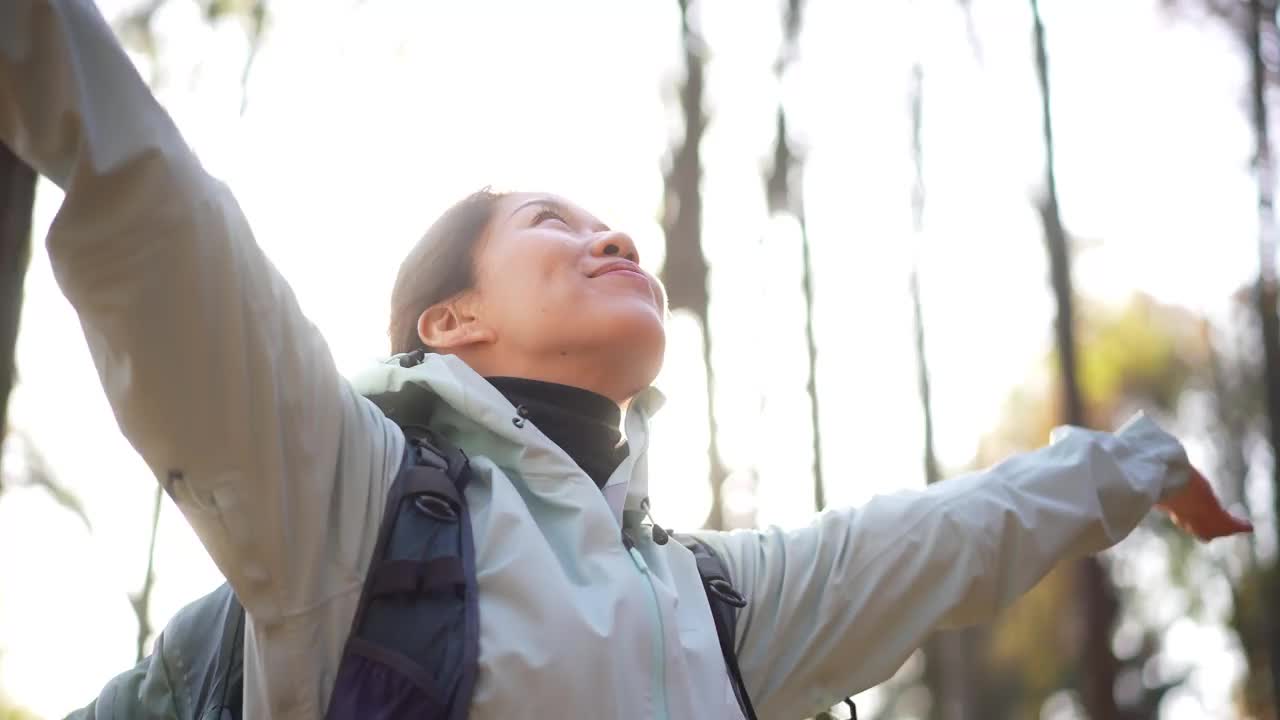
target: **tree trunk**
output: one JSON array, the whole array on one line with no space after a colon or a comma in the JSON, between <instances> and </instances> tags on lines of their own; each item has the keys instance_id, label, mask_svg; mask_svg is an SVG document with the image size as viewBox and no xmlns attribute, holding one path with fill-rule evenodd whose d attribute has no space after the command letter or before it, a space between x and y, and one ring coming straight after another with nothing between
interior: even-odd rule
<instances>
[{"instance_id":1,"label":"tree trunk","mask_svg":"<svg viewBox=\"0 0 1280 720\"><path fill-rule=\"evenodd\" d=\"M912 191L912 216L915 251L910 270L909 289L913 308L915 353L918 387L922 410L924 441L923 464L927 484L932 484L942 479L936 458L931 398L931 388L926 351L924 323L919 280L919 258L922 248L924 225L925 189L923 174L923 150L921 136L923 113L923 70L919 63L913 66L911 92L912 138L912 151L914 170L914 179Z\"/></svg>"},{"instance_id":2,"label":"tree trunk","mask_svg":"<svg viewBox=\"0 0 1280 720\"><path fill-rule=\"evenodd\" d=\"M16 381L15 349L21 313L25 275L31 252L30 240L36 176L33 170L26 165L4 145L0 143L0 446L2 446L7 426L7 406L10 392Z\"/></svg>"},{"instance_id":3,"label":"tree trunk","mask_svg":"<svg viewBox=\"0 0 1280 720\"><path fill-rule=\"evenodd\" d=\"M932 412L931 387L925 340L925 325L920 291L919 260L923 243L925 195L921 133L923 114L923 70L918 61L913 67L911 88L912 146L914 177L912 192L912 211L913 229L916 245L909 278L909 288L914 318L914 343L918 389L922 412L924 444L922 460L926 483L931 485L943 479L936 457ZM975 672L974 639L968 630L934 632L925 643L925 664L923 679L931 693L930 720L970 720L974 718Z\"/></svg>"},{"instance_id":4,"label":"tree trunk","mask_svg":"<svg viewBox=\"0 0 1280 720\"><path fill-rule=\"evenodd\" d=\"M708 265L701 244L702 206L700 192L701 169L700 146L706 122L703 112L704 76L701 42L690 27L690 0L679 0L682 20L682 42L685 56L686 76L680 94L685 133L680 145L675 150L665 180L664 226L666 257L661 274L672 310L685 309L693 312L700 322L703 338L703 355L707 391L708 449L712 503L706 526L713 529L724 529L723 486L727 473L718 448L718 427L714 412L715 381L712 363L712 334L709 327Z\"/></svg>"},{"instance_id":5,"label":"tree trunk","mask_svg":"<svg viewBox=\"0 0 1280 720\"><path fill-rule=\"evenodd\" d=\"M806 390L810 400L811 420L813 493L816 510L820 511L826 507L825 484L822 469L822 438L820 424L819 397L816 388L816 339L813 322L815 300L814 296L811 248L804 215L802 198L797 198L798 208L797 218L801 231L802 267L802 288L805 299L805 327L808 369Z\"/></svg>"},{"instance_id":6,"label":"tree trunk","mask_svg":"<svg viewBox=\"0 0 1280 720\"><path fill-rule=\"evenodd\" d=\"M822 471L822 443L821 439L819 399L816 389L816 339L813 321L815 304L811 247L807 229L802 187L803 159L792 149L788 138L785 107L780 99L776 113L776 134L772 167L765 181L767 198L770 213L787 212L795 217L801 232L802 288L805 307L805 328L808 374L806 389L810 403L813 492L815 509L820 511L826 506L825 487ZM788 0L784 20L783 47L774 67L780 84L795 54L802 20L803 0Z\"/></svg>"},{"instance_id":7,"label":"tree trunk","mask_svg":"<svg viewBox=\"0 0 1280 720\"><path fill-rule=\"evenodd\" d=\"M150 621L149 613L155 578L154 566L159 524L163 498L163 488L157 484L154 494L153 508L147 566L143 584L139 592L129 596L130 604L135 613L138 625L135 650L136 654L135 663L140 662L146 655L146 645L154 631Z\"/></svg>"},{"instance_id":8,"label":"tree trunk","mask_svg":"<svg viewBox=\"0 0 1280 720\"><path fill-rule=\"evenodd\" d=\"M1042 116L1042 131L1045 153L1044 191L1039 208L1044 231L1044 239L1049 259L1051 283L1057 307L1055 327L1056 351L1060 367L1063 419L1070 424L1083 426L1086 420L1078 384L1076 350L1074 336L1074 314L1073 291L1067 238L1061 220L1057 193L1048 65L1043 24L1039 13L1038 0L1031 0L1033 14L1036 69L1039 84Z\"/></svg>"},{"instance_id":9,"label":"tree trunk","mask_svg":"<svg viewBox=\"0 0 1280 720\"><path fill-rule=\"evenodd\" d=\"M1268 48L1275 50L1277 39L1274 0L1251 0L1249 35L1252 77L1251 107L1255 136L1255 170L1257 181L1258 240L1260 264L1255 293L1262 338L1266 415L1273 461L1272 476L1275 517L1280 520L1280 319L1277 315L1275 226L1273 193L1274 171L1270 150L1267 103L1267 67L1263 52ZM1273 697L1280 701L1280 622L1272 619L1270 633L1270 663ZM1274 581L1270 590L1272 607L1280 607L1280 581ZM1280 541L1280 523L1277 523L1277 540Z\"/></svg>"},{"instance_id":10,"label":"tree trunk","mask_svg":"<svg viewBox=\"0 0 1280 720\"><path fill-rule=\"evenodd\" d=\"M1050 86L1044 27L1040 13L1038 0L1031 0L1036 71L1040 92L1045 160L1044 189L1040 210L1049 262L1051 282L1057 308L1055 331L1056 346L1061 382L1063 421L1073 425L1086 425L1086 419L1078 381L1074 325L1073 292L1067 237L1061 221L1056 184ZM1097 558L1085 558L1078 563L1078 579L1083 615L1080 662L1082 700L1092 720L1118 720L1120 716L1114 693L1119 663L1111 648L1111 633L1117 617L1118 603L1105 569Z\"/></svg>"}]
</instances>

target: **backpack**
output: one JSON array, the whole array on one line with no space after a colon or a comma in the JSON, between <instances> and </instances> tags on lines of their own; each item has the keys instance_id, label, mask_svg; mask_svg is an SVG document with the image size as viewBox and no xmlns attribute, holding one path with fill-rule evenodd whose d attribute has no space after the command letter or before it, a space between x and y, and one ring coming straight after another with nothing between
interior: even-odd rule
<instances>
[{"instance_id":1,"label":"backpack","mask_svg":"<svg viewBox=\"0 0 1280 720\"><path fill-rule=\"evenodd\" d=\"M371 563L339 666L326 716L330 720L461 720L467 717L478 668L479 616L471 525L463 493L470 476L466 454L425 426L405 424L405 458L390 488ZM156 641L152 656L110 682L96 701L67 717L79 720L119 720L142 717L175 720L238 720L242 717L244 609L226 583L178 612ZM707 545L690 536L670 534L655 525L653 538L661 545L672 537L693 552L710 606L733 690L746 720L757 720L736 660L735 635L737 612L747 600L733 587L722 559ZM182 664L182 687L172 687L168 665Z\"/></svg>"}]
</instances>

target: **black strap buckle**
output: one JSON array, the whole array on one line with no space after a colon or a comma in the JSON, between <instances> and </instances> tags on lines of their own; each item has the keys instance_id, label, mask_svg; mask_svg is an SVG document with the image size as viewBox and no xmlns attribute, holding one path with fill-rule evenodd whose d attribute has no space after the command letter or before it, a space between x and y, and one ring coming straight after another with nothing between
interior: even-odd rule
<instances>
[{"instance_id":1,"label":"black strap buckle","mask_svg":"<svg viewBox=\"0 0 1280 720\"><path fill-rule=\"evenodd\" d=\"M432 492L417 494L412 501L415 508L421 512L440 521L450 523L456 523L459 518L459 509L452 500Z\"/></svg>"},{"instance_id":2,"label":"black strap buckle","mask_svg":"<svg viewBox=\"0 0 1280 720\"><path fill-rule=\"evenodd\" d=\"M744 596L725 579L717 576L705 579L707 589L721 600L732 607L740 609L746 606L747 602Z\"/></svg>"}]
</instances>

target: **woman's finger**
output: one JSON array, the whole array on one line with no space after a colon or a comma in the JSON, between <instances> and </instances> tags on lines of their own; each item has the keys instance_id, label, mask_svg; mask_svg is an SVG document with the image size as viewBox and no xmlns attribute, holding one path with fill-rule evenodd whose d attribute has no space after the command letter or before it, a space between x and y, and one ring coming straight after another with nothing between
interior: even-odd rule
<instances>
[{"instance_id":1,"label":"woman's finger","mask_svg":"<svg viewBox=\"0 0 1280 720\"><path fill-rule=\"evenodd\" d=\"M1238 518L1222 510L1193 519L1175 518L1175 524L1182 529L1202 540L1208 540L1253 531L1253 526L1249 521Z\"/></svg>"},{"instance_id":2,"label":"woman's finger","mask_svg":"<svg viewBox=\"0 0 1280 720\"><path fill-rule=\"evenodd\" d=\"M1220 516L1218 524L1220 531L1218 537L1253 531L1253 525L1247 520L1236 517L1224 511Z\"/></svg>"}]
</instances>

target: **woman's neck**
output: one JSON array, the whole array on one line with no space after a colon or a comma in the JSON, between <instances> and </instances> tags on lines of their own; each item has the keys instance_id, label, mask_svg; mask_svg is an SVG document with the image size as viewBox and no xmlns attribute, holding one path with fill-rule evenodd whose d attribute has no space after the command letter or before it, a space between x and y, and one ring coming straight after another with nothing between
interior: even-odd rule
<instances>
[{"instance_id":1,"label":"woman's neck","mask_svg":"<svg viewBox=\"0 0 1280 720\"><path fill-rule=\"evenodd\" d=\"M570 456L579 467L591 477L598 487L602 487L628 453L620 430L621 410L618 404L609 398L593 391L570 385L526 378L499 376L485 378L516 407L521 418L533 424Z\"/></svg>"},{"instance_id":2,"label":"woman's neck","mask_svg":"<svg viewBox=\"0 0 1280 720\"><path fill-rule=\"evenodd\" d=\"M632 361L622 358L564 350L551 356L530 356L503 350L495 345L462 348L453 353L483 377L521 378L580 389L609 399L619 408L625 408L631 399L652 382L652 375L630 366Z\"/></svg>"}]
</instances>

